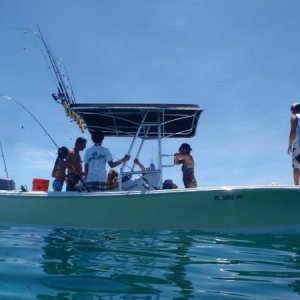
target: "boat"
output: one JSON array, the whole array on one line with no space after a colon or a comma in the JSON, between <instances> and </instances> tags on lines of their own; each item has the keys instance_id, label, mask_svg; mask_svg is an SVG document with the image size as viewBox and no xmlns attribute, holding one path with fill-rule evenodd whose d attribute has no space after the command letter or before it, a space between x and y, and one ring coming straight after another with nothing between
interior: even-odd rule
<instances>
[{"instance_id":1,"label":"boat","mask_svg":"<svg viewBox=\"0 0 300 300\"><path fill-rule=\"evenodd\" d=\"M14 224L27 226L34 225L41 225L61 227L69 227L111 229L169 229L200 230L214 232L262 233L271 232L300 232L300 191L298 187L277 185L259 186L177 189L162 189L163 169L170 166L163 164L164 155L161 150L162 141L167 138L185 137L186 138L194 136L200 115L203 111L198 105L134 104L63 104L69 116L76 119L80 127L103 130L106 136L118 138L127 137L133 137L128 151L130 155L135 145L138 149L138 154L142 152L144 142L149 139L157 141L159 157L157 169L144 171L136 170L132 167L128 172L123 164L120 170L120 177L132 178L122 183L117 191L93 192L84 191L78 192L24 191L0 191L0 223L5 225Z\"/></svg>"},{"instance_id":2,"label":"boat","mask_svg":"<svg viewBox=\"0 0 300 300\"><path fill-rule=\"evenodd\" d=\"M291 186L249 186L242 187L205 188L162 190L150 190L145 193L138 191L90 192L38 192L0 191L0 225L29 226L35 225L44 226L110 229L165 229L198 230L212 232L250 233L299 233L300 226L299 215L300 203L299 199L300 193L299 188Z\"/></svg>"},{"instance_id":3,"label":"boat","mask_svg":"<svg viewBox=\"0 0 300 300\"><path fill-rule=\"evenodd\" d=\"M120 183L117 191L91 192L84 190L73 192L32 191L4 189L0 191L0 225L68 227L110 229L168 229L197 230L213 232L258 233L280 232L291 233L300 232L300 191L298 187L292 186L271 185L259 186L203 187L183 189L163 189L164 169L173 166L164 162L164 158L171 156L162 152L162 144L165 139L190 138L195 136L199 120L203 110L198 104L156 104L134 103L121 104L101 103L76 103L74 95L66 76L62 76L54 58L40 31L39 36L47 50L54 73L58 81L58 93L51 96L62 105L67 115L78 124L80 130L102 130L106 136L120 139L124 137L132 139L127 154L132 154L135 148L137 158L142 153L145 142L149 140L155 141L157 146L157 166L155 170L137 170L134 163L129 167L125 162L120 169Z\"/></svg>"}]
</instances>

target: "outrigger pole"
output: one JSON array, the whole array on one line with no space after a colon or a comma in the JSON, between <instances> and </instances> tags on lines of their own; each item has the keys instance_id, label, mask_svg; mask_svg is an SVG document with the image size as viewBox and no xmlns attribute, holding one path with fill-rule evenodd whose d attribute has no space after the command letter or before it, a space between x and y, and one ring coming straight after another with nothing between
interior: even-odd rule
<instances>
[{"instance_id":1,"label":"outrigger pole","mask_svg":"<svg viewBox=\"0 0 300 300\"><path fill-rule=\"evenodd\" d=\"M42 34L39 26L37 24L38 34L34 33L41 41L43 45L46 50L48 58L50 62L50 64L54 72L57 82L57 88L58 92L57 95L53 93L52 96L56 102L60 102L58 103L63 104L66 102L68 105L76 103L74 93L67 73L65 69L62 71L63 67L58 64L57 60L51 50L50 47Z\"/></svg>"},{"instance_id":2,"label":"outrigger pole","mask_svg":"<svg viewBox=\"0 0 300 300\"><path fill-rule=\"evenodd\" d=\"M5 159L4 154L2 147L2 145L0 141L0 145L2 157L4 165L4 169L6 174L6 177L9 178L8 172Z\"/></svg>"},{"instance_id":3,"label":"outrigger pole","mask_svg":"<svg viewBox=\"0 0 300 300\"><path fill-rule=\"evenodd\" d=\"M18 29L24 30L24 34L28 32L32 34L39 39L46 51L46 55L44 57L47 62L49 69L52 69L55 79L57 87L57 94L53 93L52 96L55 101L61 104L66 104L68 105L76 103L74 93L65 67L59 64L57 59L51 50L49 45L43 35L38 24L37 25L37 32L32 30L28 28L15 28Z\"/></svg>"},{"instance_id":4,"label":"outrigger pole","mask_svg":"<svg viewBox=\"0 0 300 300\"><path fill-rule=\"evenodd\" d=\"M48 67L52 73L57 89L57 93L52 93L52 96L55 101L63 106L67 115L77 122L82 132L84 132L86 128L86 125L83 119L81 119L80 115L73 111L70 107L71 104L76 104L75 96L73 90L66 68L58 60L53 53L48 43L41 32L40 28L37 23L37 32L27 28L16 28L24 30L24 34L28 32L32 34L37 38L38 38L42 45L42 52L46 61Z\"/></svg>"}]
</instances>

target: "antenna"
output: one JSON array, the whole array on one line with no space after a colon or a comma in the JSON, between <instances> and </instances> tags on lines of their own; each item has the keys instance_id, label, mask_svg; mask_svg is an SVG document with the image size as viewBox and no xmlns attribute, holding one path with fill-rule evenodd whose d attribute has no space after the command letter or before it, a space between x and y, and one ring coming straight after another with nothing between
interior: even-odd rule
<instances>
[{"instance_id":1,"label":"antenna","mask_svg":"<svg viewBox=\"0 0 300 300\"><path fill-rule=\"evenodd\" d=\"M8 173L7 166L6 168L6 163L3 150L1 142L0 143L0 147L3 161L4 165L4 169L6 173L6 177L9 178Z\"/></svg>"}]
</instances>

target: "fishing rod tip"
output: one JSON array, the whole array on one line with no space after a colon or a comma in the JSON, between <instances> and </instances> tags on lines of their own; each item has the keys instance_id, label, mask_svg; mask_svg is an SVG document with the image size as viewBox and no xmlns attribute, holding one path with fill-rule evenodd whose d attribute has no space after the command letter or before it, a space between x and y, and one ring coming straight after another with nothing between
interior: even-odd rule
<instances>
[{"instance_id":1,"label":"fishing rod tip","mask_svg":"<svg viewBox=\"0 0 300 300\"><path fill-rule=\"evenodd\" d=\"M2 97L5 99L10 100L12 100L12 97L6 96L4 95L0 95Z\"/></svg>"}]
</instances>

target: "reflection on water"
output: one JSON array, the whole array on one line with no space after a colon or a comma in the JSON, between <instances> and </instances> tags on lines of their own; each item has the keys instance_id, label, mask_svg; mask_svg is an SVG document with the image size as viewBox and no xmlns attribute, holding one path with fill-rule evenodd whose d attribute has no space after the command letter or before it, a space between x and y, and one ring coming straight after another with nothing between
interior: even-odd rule
<instances>
[{"instance_id":1,"label":"reflection on water","mask_svg":"<svg viewBox=\"0 0 300 300\"><path fill-rule=\"evenodd\" d=\"M185 277L184 264L187 259L188 239L180 244L177 237L174 243L171 239L164 241L168 235L162 234L162 238L157 239L158 232L122 231L107 232L54 229L45 239L46 243L43 248L43 255L44 261L42 265L45 273L53 275L69 275L67 276L46 278L43 282L46 286L77 291L100 292L109 295L115 292L118 296L133 295L159 297L161 286L175 285L179 287L182 296L189 297L193 286ZM179 260L174 266L173 262Z\"/></svg>"},{"instance_id":2,"label":"reflection on water","mask_svg":"<svg viewBox=\"0 0 300 300\"><path fill-rule=\"evenodd\" d=\"M135 299L299 299L300 291L300 235L245 235L211 234L194 231L110 231L46 228L33 227L27 228L11 227L0 227L1 242L0 251L0 299Z\"/></svg>"}]
</instances>

